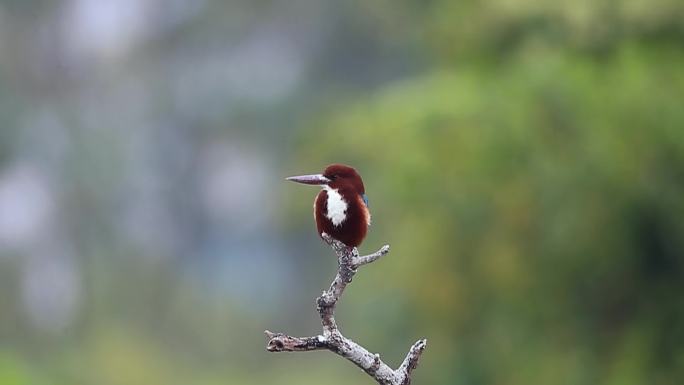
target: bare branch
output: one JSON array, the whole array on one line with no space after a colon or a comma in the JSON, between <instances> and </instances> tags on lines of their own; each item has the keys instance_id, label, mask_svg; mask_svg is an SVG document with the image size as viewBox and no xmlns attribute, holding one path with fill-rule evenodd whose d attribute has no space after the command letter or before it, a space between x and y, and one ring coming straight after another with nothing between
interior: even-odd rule
<instances>
[{"instance_id":1,"label":"bare branch","mask_svg":"<svg viewBox=\"0 0 684 385\"><path fill-rule=\"evenodd\" d=\"M357 256L352 259L352 265L355 268L371 263L375 261L381 257L389 253L390 245L384 245L381 249L371 254L363 256Z\"/></svg>"},{"instance_id":2,"label":"bare branch","mask_svg":"<svg viewBox=\"0 0 684 385\"><path fill-rule=\"evenodd\" d=\"M409 385L411 381L410 377L413 370L418 366L418 362L421 356L427 345L427 339L421 339L414 344L409 351L406 357L398 370L399 374L405 376L401 384Z\"/></svg>"},{"instance_id":3,"label":"bare branch","mask_svg":"<svg viewBox=\"0 0 684 385\"><path fill-rule=\"evenodd\" d=\"M426 347L427 341L423 339L419 340L412 346L400 367L396 370L392 369L380 359L380 355L372 353L360 345L342 335L336 323L334 316L335 307L346 287L351 282L359 267L374 262L389 252L389 244L374 253L360 257L355 247L351 248L323 233L322 238L336 252L338 259L338 271L328 290L324 291L316 301L323 328L323 334L311 337L293 337L281 333L265 332L268 339L267 350L271 352L296 351L306 351L327 349L345 358L355 364L380 384L387 385L408 385L411 381L411 373L417 366L421 355Z\"/></svg>"},{"instance_id":4,"label":"bare branch","mask_svg":"<svg viewBox=\"0 0 684 385\"><path fill-rule=\"evenodd\" d=\"M267 350L271 352L281 352L286 351L290 352L297 351L308 351L313 350L328 349L328 345L326 339L321 336L307 337L300 338L298 337L293 337L280 333L274 333L267 330L265 333L269 339Z\"/></svg>"}]
</instances>

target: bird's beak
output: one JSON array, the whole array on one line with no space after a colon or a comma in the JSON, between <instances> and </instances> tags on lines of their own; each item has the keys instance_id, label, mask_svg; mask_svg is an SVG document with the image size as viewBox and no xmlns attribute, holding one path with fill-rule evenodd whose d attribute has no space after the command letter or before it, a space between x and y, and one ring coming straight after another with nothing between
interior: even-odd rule
<instances>
[{"instance_id":1,"label":"bird's beak","mask_svg":"<svg viewBox=\"0 0 684 385\"><path fill-rule=\"evenodd\" d=\"M315 174L311 175L307 175L287 177L286 180L304 184L315 185L321 185L329 183L331 180L321 174Z\"/></svg>"}]
</instances>

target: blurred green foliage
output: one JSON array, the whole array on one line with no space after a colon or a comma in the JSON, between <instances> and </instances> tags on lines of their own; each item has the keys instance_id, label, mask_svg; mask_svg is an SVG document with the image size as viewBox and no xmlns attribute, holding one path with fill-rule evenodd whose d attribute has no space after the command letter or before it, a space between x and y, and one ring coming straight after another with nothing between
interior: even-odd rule
<instances>
[{"instance_id":1,"label":"blurred green foliage","mask_svg":"<svg viewBox=\"0 0 684 385\"><path fill-rule=\"evenodd\" d=\"M399 325L417 335L426 330L432 344L415 381L430 383L502 384L552 383L557 384L678 384L684 377L684 303L680 297L684 283L684 65L680 6L670 2L657 11L645 2L602 3L496 2L502 8L478 2L434 2L427 28L435 57L445 64L430 72L394 83L343 108L332 106L304 134L306 145L298 164L323 163L341 159L362 166L375 218L370 244L391 240L396 254L381 268L376 266L366 290L386 290L385 298L358 313L356 332L373 339L372 321L389 312ZM403 301L400 307L376 309L383 301ZM387 332L382 344L393 344L395 335Z\"/></svg>"},{"instance_id":2,"label":"blurred green foliage","mask_svg":"<svg viewBox=\"0 0 684 385\"><path fill-rule=\"evenodd\" d=\"M608 58L577 57L556 50L522 54L497 70L472 66L412 79L359 102L325 122L332 127L325 136L311 132L312 141L303 157L325 160L343 158L372 166L364 170L376 220L371 240L394 239L396 267L396 289L410 302L395 315L417 308L422 310L411 330L428 329L437 336L430 343L454 361L449 374L468 383L498 384L549 383L674 383L682 377L683 341L681 288L683 280L684 214L684 140L682 99L684 88L681 53L665 53L627 44ZM377 286L384 287L388 273L377 271ZM428 358L422 367L437 371ZM402 287L405 281L416 286Z\"/></svg>"},{"instance_id":3,"label":"blurred green foliage","mask_svg":"<svg viewBox=\"0 0 684 385\"><path fill-rule=\"evenodd\" d=\"M390 242L392 254L358 274L337 313L343 332L395 365L415 339L427 336L429 343L413 384L524 385L534 384L675 385L684 382L684 44L684 6L677 0L576 1L563 3L545 0L346 2L328 6L319 15L322 29L332 31L322 52L313 62L302 92L272 109L302 124L298 131L274 135L289 146L278 157L277 173L316 171L327 163L342 162L356 166L364 177L374 221L362 252ZM83 246L99 262L82 264L88 287L83 313L63 335L41 334L25 323L11 301L0 300L0 330L0 385L85 384L119 385L156 384L321 384L371 383L368 378L346 362L330 354L267 355L260 330L282 326L284 331L305 335L319 330L311 299L326 284L334 262L320 262L305 289L292 289L292 302L263 311L186 283L182 270L119 256L131 254L127 245ZM309 191L284 188L273 198L285 204L279 229L287 238L312 240ZM194 26L173 33L200 36L222 31L201 27L236 9L247 14L269 13L272 2L236 6L211 1ZM13 262L1 261L4 294L19 297ZM245 108L236 119L248 127L269 119L253 117L263 111ZM253 140L259 146L280 148L271 135L258 131ZM311 255L291 260L295 270L307 269ZM24 14L22 2L9 2L5 8ZM12 151L0 143L0 159L8 158ZM312 251L303 246L306 254L328 254L323 246ZM173 43L174 35L158 45Z\"/></svg>"}]
</instances>

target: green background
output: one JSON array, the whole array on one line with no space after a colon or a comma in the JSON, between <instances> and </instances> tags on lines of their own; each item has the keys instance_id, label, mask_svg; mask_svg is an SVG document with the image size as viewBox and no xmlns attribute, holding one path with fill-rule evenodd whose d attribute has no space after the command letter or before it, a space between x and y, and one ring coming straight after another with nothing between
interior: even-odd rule
<instances>
[{"instance_id":1,"label":"green background","mask_svg":"<svg viewBox=\"0 0 684 385\"><path fill-rule=\"evenodd\" d=\"M313 300L329 283L337 266L333 254L316 236L310 209L316 189L284 182L284 176L319 172L330 162L354 165L364 178L374 222L361 251L370 252L389 242L392 253L360 271L337 309L342 331L396 367L416 339L428 337L428 347L414 376L413 384L675 385L684 382L684 6L677 0L573 1L528 0L452 1L184 1L132 0L0 1L0 385L371 384L372 380L348 362L328 353L267 354L263 329L299 335L317 334L320 328Z\"/></svg>"}]
</instances>

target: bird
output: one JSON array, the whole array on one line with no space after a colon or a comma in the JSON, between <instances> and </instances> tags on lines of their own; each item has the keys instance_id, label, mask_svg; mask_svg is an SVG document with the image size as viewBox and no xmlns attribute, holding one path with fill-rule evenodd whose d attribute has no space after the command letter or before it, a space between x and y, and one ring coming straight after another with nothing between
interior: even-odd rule
<instances>
[{"instance_id":1,"label":"bird","mask_svg":"<svg viewBox=\"0 0 684 385\"><path fill-rule=\"evenodd\" d=\"M365 238L371 222L371 217L364 185L361 176L353 167L337 163L327 166L321 174L304 175L288 177L286 180L304 184L323 186L314 201L314 217L319 236L323 237L323 233L351 248L359 246Z\"/></svg>"}]
</instances>

